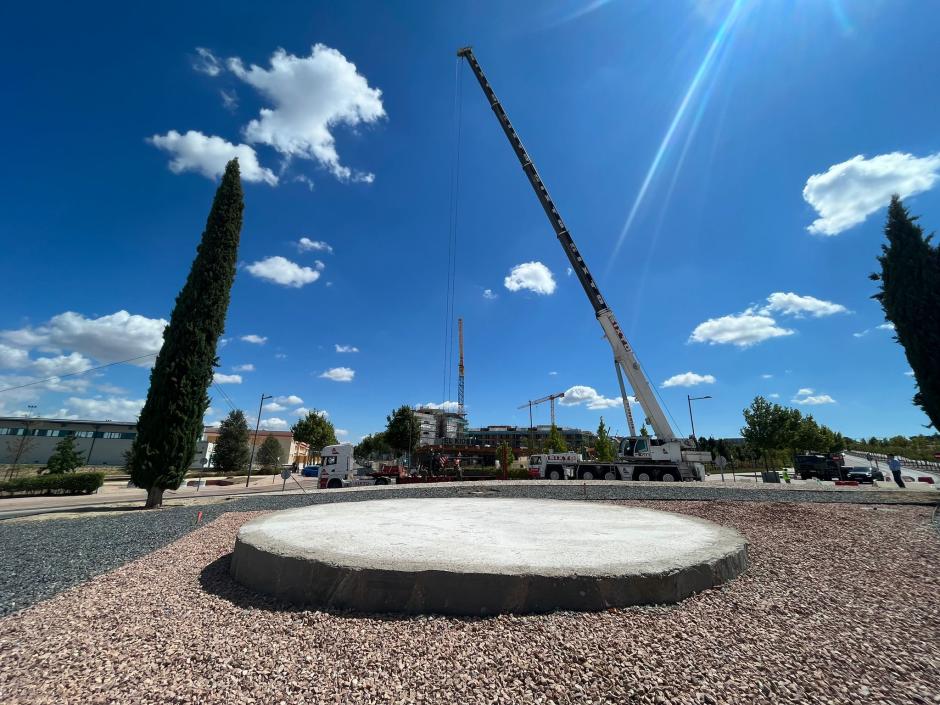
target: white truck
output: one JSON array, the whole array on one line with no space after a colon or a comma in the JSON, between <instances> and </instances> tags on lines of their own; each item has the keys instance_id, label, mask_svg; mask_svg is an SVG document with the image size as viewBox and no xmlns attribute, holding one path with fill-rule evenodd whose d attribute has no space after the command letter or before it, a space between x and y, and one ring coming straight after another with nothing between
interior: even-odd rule
<instances>
[{"instance_id":1,"label":"white truck","mask_svg":"<svg viewBox=\"0 0 940 705\"><path fill-rule=\"evenodd\" d=\"M347 443L325 446L320 453L322 459L319 477L319 485L321 489L381 484L385 484L375 477L371 468L366 468L358 465L353 457L354 445Z\"/></svg>"},{"instance_id":2,"label":"white truck","mask_svg":"<svg viewBox=\"0 0 940 705\"><path fill-rule=\"evenodd\" d=\"M554 453L534 454L529 457L530 476L542 479L619 480L650 481L663 481L704 480L706 462L710 461L711 455L706 451L685 451L675 458L676 450L675 445L660 443L654 438L639 437L623 439L617 459L612 461L584 460L578 453Z\"/></svg>"},{"instance_id":3,"label":"white truck","mask_svg":"<svg viewBox=\"0 0 940 705\"><path fill-rule=\"evenodd\" d=\"M539 201L577 277L590 301L597 319L613 351L614 363L630 435L622 444L618 461L603 470L603 477L615 473L623 479L679 480L704 478L703 461L711 459L710 454L697 451L694 439L676 437L635 354L585 262L545 185L470 47L463 47L456 53L468 62ZM623 380L623 373L627 376L636 399L644 411L656 437L651 439L636 434L628 395ZM580 473L584 479L596 472L585 464Z\"/></svg>"}]
</instances>

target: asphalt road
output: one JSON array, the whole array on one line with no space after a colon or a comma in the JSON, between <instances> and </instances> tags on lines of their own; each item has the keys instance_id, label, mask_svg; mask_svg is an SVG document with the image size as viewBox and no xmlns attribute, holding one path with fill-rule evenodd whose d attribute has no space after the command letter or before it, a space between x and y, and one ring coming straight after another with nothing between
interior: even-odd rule
<instances>
[{"instance_id":1,"label":"asphalt road","mask_svg":"<svg viewBox=\"0 0 940 705\"><path fill-rule=\"evenodd\" d=\"M886 480L890 480L890 472L885 461L873 458L870 462L864 454L850 453L844 453L846 466L876 466L885 474ZM912 466L902 465L902 477L906 483L909 476L911 482L917 482L916 477L932 477L936 486L940 486L940 472L930 471Z\"/></svg>"}]
</instances>

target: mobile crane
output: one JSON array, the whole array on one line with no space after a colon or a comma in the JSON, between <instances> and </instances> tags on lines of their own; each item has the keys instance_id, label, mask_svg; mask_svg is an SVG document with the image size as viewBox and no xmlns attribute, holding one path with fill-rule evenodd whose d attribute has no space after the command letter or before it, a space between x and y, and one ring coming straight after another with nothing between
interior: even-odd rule
<instances>
[{"instance_id":1,"label":"mobile crane","mask_svg":"<svg viewBox=\"0 0 940 705\"><path fill-rule=\"evenodd\" d=\"M619 479L648 480L667 480L704 479L704 462L711 460L710 453L696 450L693 440L676 437L635 354L582 257L533 163L470 47L458 49L457 56L466 60L474 74L515 153L564 251L594 310L597 319L612 350L630 435L621 442L619 460L615 473ZM621 370L625 373L636 398L652 426L656 438L636 436L629 400L625 389ZM597 477L589 468L564 467L564 475L589 479ZM607 471L601 477L610 476Z\"/></svg>"}]
</instances>

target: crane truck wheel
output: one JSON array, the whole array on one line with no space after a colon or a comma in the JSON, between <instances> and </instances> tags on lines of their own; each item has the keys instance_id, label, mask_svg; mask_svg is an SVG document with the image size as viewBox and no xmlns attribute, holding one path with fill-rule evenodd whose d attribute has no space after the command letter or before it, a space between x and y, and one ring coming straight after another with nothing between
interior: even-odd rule
<instances>
[{"instance_id":1,"label":"crane truck wheel","mask_svg":"<svg viewBox=\"0 0 940 705\"><path fill-rule=\"evenodd\" d=\"M661 475L661 481L666 482L677 482L682 481L677 471L672 469L664 469Z\"/></svg>"},{"instance_id":2,"label":"crane truck wheel","mask_svg":"<svg viewBox=\"0 0 940 705\"><path fill-rule=\"evenodd\" d=\"M327 488L333 489L341 487L343 485L339 479L334 478L329 480L327 484Z\"/></svg>"},{"instance_id":3,"label":"crane truck wheel","mask_svg":"<svg viewBox=\"0 0 940 705\"><path fill-rule=\"evenodd\" d=\"M581 474L581 479L586 480L595 480L594 472L591 470L584 470Z\"/></svg>"},{"instance_id":4,"label":"crane truck wheel","mask_svg":"<svg viewBox=\"0 0 940 705\"><path fill-rule=\"evenodd\" d=\"M604 473L603 478L605 480L614 480L618 479L617 472L611 469L609 469Z\"/></svg>"},{"instance_id":5,"label":"crane truck wheel","mask_svg":"<svg viewBox=\"0 0 940 705\"><path fill-rule=\"evenodd\" d=\"M633 477L633 481L651 481L655 479L655 473L653 469L649 468L638 468L634 470Z\"/></svg>"},{"instance_id":6,"label":"crane truck wheel","mask_svg":"<svg viewBox=\"0 0 940 705\"><path fill-rule=\"evenodd\" d=\"M383 478L379 477L381 478L376 478L375 483L375 485L385 485L389 484L389 479L387 478Z\"/></svg>"},{"instance_id":7,"label":"crane truck wheel","mask_svg":"<svg viewBox=\"0 0 940 705\"><path fill-rule=\"evenodd\" d=\"M558 480L563 479L563 475L562 471L558 468L549 468L546 474L548 479L553 480Z\"/></svg>"}]
</instances>

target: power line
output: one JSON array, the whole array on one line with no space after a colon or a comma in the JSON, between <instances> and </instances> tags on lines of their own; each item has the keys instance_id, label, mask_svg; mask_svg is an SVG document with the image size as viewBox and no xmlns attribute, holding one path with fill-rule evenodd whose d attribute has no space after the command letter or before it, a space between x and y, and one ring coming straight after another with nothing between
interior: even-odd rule
<instances>
[{"instance_id":1,"label":"power line","mask_svg":"<svg viewBox=\"0 0 940 705\"><path fill-rule=\"evenodd\" d=\"M156 352L147 354L119 361L109 363L78 372L69 373L58 375L54 375L44 379L37 380L27 383L2 389L0 389L0 393L12 391L61 379L67 377L78 376L120 364L124 364L147 358L157 356Z\"/></svg>"}]
</instances>

